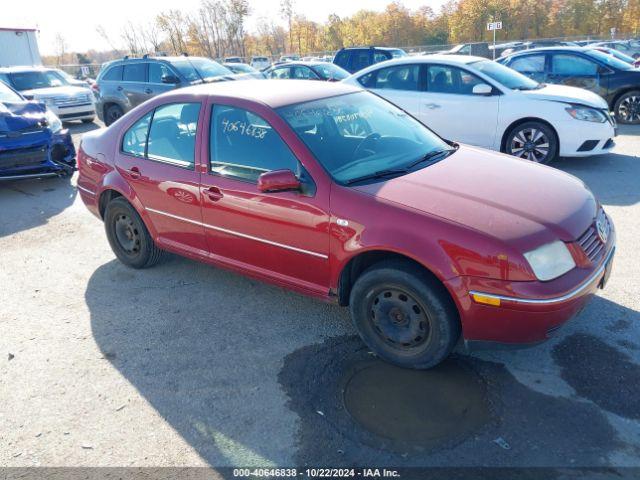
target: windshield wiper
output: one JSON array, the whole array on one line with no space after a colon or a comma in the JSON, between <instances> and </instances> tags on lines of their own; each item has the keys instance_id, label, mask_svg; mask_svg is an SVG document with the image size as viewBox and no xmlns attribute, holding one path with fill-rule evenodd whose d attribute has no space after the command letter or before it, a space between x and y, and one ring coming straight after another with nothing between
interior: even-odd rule
<instances>
[{"instance_id":1,"label":"windshield wiper","mask_svg":"<svg viewBox=\"0 0 640 480\"><path fill-rule=\"evenodd\" d=\"M430 161L435 159L435 158L445 154L449 155L457 149L455 148L448 149L436 150L429 152L412 163L405 167L405 171L408 171L413 168L422 163Z\"/></svg>"},{"instance_id":2,"label":"windshield wiper","mask_svg":"<svg viewBox=\"0 0 640 480\"><path fill-rule=\"evenodd\" d=\"M399 175L407 173L407 169L385 169L369 174L351 179L345 182L347 186L364 181L382 178L389 176L395 175Z\"/></svg>"}]
</instances>

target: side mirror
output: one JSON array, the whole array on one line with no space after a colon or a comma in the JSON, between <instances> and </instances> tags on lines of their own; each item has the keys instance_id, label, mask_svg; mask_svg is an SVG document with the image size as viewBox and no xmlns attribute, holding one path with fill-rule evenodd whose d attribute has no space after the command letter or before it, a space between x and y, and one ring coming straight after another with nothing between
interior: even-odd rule
<instances>
[{"instance_id":1,"label":"side mirror","mask_svg":"<svg viewBox=\"0 0 640 480\"><path fill-rule=\"evenodd\" d=\"M492 94L493 90L491 86L487 84L481 83L482 84L478 84L473 87L472 92L475 95L483 95L487 96Z\"/></svg>"},{"instance_id":2,"label":"side mirror","mask_svg":"<svg viewBox=\"0 0 640 480\"><path fill-rule=\"evenodd\" d=\"M264 193L273 192L277 192L295 190L300 190L301 184L299 180L291 170L284 169L286 170L276 170L264 173L259 176L257 185L259 191Z\"/></svg>"},{"instance_id":3,"label":"side mirror","mask_svg":"<svg viewBox=\"0 0 640 480\"><path fill-rule=\"evenodd\" d=\"M180 79L177 76L170 74L166 75L163 75L161 78L162 83L167 84L175 84L180 83Z\"/></svg>"}]
</instances>

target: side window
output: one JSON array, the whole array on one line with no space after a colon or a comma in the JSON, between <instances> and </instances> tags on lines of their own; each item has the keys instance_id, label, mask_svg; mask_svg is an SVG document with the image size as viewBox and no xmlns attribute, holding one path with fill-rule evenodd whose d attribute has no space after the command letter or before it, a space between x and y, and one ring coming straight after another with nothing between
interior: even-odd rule
<instances>
[{"instance_id":1,"label":"side window","mask_svg":"<svg viewBox=\"0 0 640 480\"><path fill-rule=\"evenodd\" d=\"M545 67L545 55L531 55L515 58L509 65L509 67L521 73L527 74L532 73L544 73Z\"/></svg>"},{"instance_id":2,"label":"side window","mask_svg":"<svg viewBox=\"0 0 640 480\"><path fill-rule=\"evenodd\" d=\"M243 109L226 106L215 106L212 115L210 137L210 172L218 175L227 176L256 183L262 173L274 170L285 169L292 170L295 174L300 174L300 165L297 159L276 131L263 118Z\"/></svg>"},{"instance_id":3,"label":"side window","mask_svg":"<svg viewBox=\"0 0 640 480\"><path fill-rule=\"evenodd\" d=\"M109 69L102 78L102 80L109 81L121 81L122 79L123 66L119 65L109 68Z\"/></svg>"},{"instance_id":4,"label":"side window","mask_svg":"<svg viewBox=\"0 0 640 480\"><path fill-rule=\"evenodd\" d=\"M562 54L552 55L551 72L558 75L572 75L595 76L597 75L598 65L590 60L574 55Z\"/></svg>"},{"instance_id":5,"label":"side window","mask_svg":"<svg viewBox=\"0 0 640 480\"><path fill-rule=\"evenodd\" d=\"M472 95L473 87L478 84L485 83L481 79L467 71L456 67L435 65L428 66L427 81L427 91L432 92L453 94Z\"/></svg>"},{"instance_id":6,"label":"side window","mask_svg":"<svg viewBox=\"0 0 640 480\"><path fill-rule=\"evenodd\" d=\"M320 78L314 73L310 68L306 67L302 67L298 66L293 69L294 74L292 78L299 79L307 79L316 80Z\"/></svg>"},{"instance_id":7,"label":"side window","mask_svg":"<svg viewBox=\"0 0 640 480\"><path fill-rule=\"evenodd\" d=\"M268 73L268 78L273 79L290 79L291 77L291 68L289 67L285 67L281 68L277 68Z\"/></svg>"},{"instance_id":8,"label":"side window","mask_svg":"<svg viewBox=\"0 0 640 480\"><path fill-rule=\"evenodd\" d=\"M149 69L148 73L149 79L149 83L162 83L162 77L167 75L171 75L172 73L168 66L166 64L158 62L149 63Z\"/></svg>"},{"instance_id":9,"label":"side window","mask_svg":"<svg viewBox=\"0 0 640 480\"><path fill-rule=\"evenodd\" d=\"M419 89L419 79L420 65L400 65L402 66L397 66L385 68L378 70L376 78L374 84L375 85L369 88L418 91Z\"/></svg>"},{"instance_id":10,"label":"side window","mask_svg":"<svg viewBox=\"0 0 640 480\"><path fill-rule=\"evenodd\" d=\"M390 59L391 57L392 56L385 53L384 52L376 51L373 56L373 63L377 63L385 61Z\"/></svg>"},{"instance_id":11,"label":"side window","mask_svg":"<svg viewBox=\"0 0 640 480\"><path fill-rule=\"evenodd\" d=\"M345 67L346 67L349 59L349 54L347 51L338 52L334 60L334 63L340 66Z\"/></svg>"},{"instance_id":12,"label":"side window","mask_svg":"<svg viewBox=\"0 0 640 480\"><path fill-rule=\"evenodd\" d=\"M148 136L147 155L149 159L157 160L183 167L193 169L195 162L195 150L196 130L200 108L200 103L181 103L179 104L168 104L156 108L152 118Z\"/></svg>"},{"instance_id":13,"label":"side window","mask_svg":"<svg viewBox=\"0 0 640 480\"><path fill-rule=\"evenodd\" d=\"M135 63L133 64L129 64L124 66L123 75L123 81L138 82L145 82L145 77L146 63Z\"/></svg>"},{"instance_id":14,"label":"side window","mask_svg":"<svg viewBox=\"0 0 640 480\"><path fill-rule=\"evenodd\" d=\"M366 50L362 50L352 51L351 58L351 70L358 71L370 65L369 57L370 53L368 49Z\"/></svg>"},{"instance_id":15,"label":"side window","mask_svg":"<svg viewBox=\"0 0 640 480\"><path fill-rule=\"evenodd\" d=\"M145 156L145 150L147 142L147 137L149 128L149 124L153 112L149 112L128 129L123 137L122 148L123 152L131 155L143 157Z\"/></svg>"}]
</instances>

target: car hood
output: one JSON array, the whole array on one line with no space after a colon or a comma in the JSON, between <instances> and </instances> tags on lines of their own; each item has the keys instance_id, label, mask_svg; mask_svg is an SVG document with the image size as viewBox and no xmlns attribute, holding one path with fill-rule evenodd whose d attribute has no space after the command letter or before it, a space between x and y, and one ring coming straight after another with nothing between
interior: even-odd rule
<instances>
[{"instance_id":1,"label":"car hood","mask_svg":"<svg viewBox=\"0 0 640 480\"><path fill-rule=\"evenodd\" d=\"M580 104L600 109L607 109L609 104L600 96L588 90L580 88L561 85L545 84L545 87L535 90L520 91L521 94L533 99L562 102L567 103Z\"/></svg>"},{"instance_id":2,"label":"car hood","mask_svg":"<svg viewBox=\"0 0 640 480\"><path fill-rule=\"evenodd\" d=\"M554 168L483 149L461 145L458 151L442 161L406 175L378 183L355 187L359 191L376 197L380 200L391 202L457 223L506 242L518 242L522 248L530 249L555 240L573 241L586 231L595 216L597 206L594 197L581 180Z\"/></svg>"},{"instance_id":3,"label":"car hood","mask_svg":"<svg viewBox=\"0 0 640 480\"><path fill-rule=\"evenodd\" d=\"M80 94L86 94L90 91L88 87L72 86L62 86L58 87L52 87L20 91L22 95L28 98L45 98L61 96L74 96Z\"/></svg>"},{"instance_id":4,"label":"car hood","mask_svg":"<svg viewBox=\"0 0 640 480\"><path fill-rule=\"evenodd\" d=\"M18 102L16 103L0 103L0 133L16 132L27 129L31 127L42 125L45 118L46 107L42 104L31 102Z\"/></svg>"}]
</instances>

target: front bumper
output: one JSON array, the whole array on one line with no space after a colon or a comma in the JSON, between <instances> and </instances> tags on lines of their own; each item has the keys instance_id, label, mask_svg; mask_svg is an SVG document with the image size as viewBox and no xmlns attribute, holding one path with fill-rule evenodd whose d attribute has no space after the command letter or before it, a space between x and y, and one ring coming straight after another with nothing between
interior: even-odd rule
<instances>
[{"instance_id":1,"label":"front bumper","mask_svg":"<svg viewBox=\"0 0 640 480\"><path fill-rule=\"evenodd\" d=\"M616 126L613 119L604 123L599 123L575 120L571 120L558 122L553 126L557 129L560 145L560 150L559 155L562 157L580 157L609 153L615 145L613 140L617 134Z\"/></svg>"},{"instance_id":2,"label":"front bumper","mask_svg":"<svg viewBox=\"0 0 640 480\"><path fill-rule=\"evenodd\" d=\"M552 337L559 328L581 310L592 297L599 287L603 287L610 272L615 252L615 237L609 241L607 253L596 267L586 275L579 269L575 269L559 279L549 282L509 282L471 277L458 277L447 282L448 289L455 293L460 313L465 341L476 343L494 343L525 346L542 342ZM494 299L500 306L494 306L478 303L473 298L474 293Z\"/></svg>"},{"instance_id":3,"label":"front bumper","mask_svg":"<svg viewBox=\"0 0 640 480\"><path fill-rule=\"evenodd\" d=\"M90 102L85 104L69 106L63 106L47 105L60 119L61 121L65 122L74 120L93 119L96 115L95 103Z\"/></svg>"}]
</instances>

